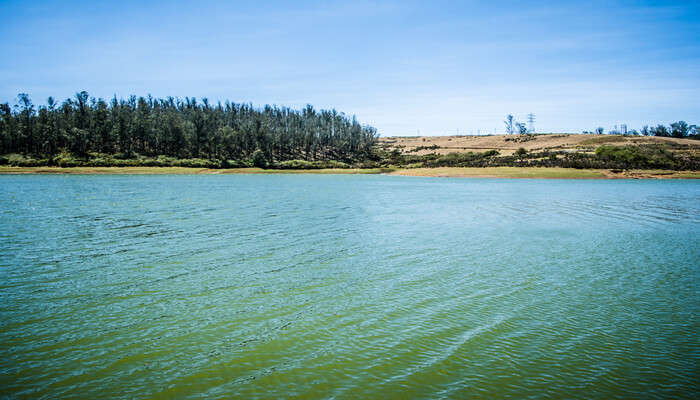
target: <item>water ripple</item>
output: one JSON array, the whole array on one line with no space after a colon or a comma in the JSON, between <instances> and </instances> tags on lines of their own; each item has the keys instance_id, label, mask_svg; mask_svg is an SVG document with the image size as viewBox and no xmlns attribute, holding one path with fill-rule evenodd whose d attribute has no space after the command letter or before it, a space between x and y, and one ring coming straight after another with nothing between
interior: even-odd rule
<instances>
[{"instance_id":1,"label":"water ripple","mask_svg":"<svg viewBox=\"0 0 700 400\"><path fill-rule=\"evenodd\" d=\"M700 309L700 185L691 181L576 181L400 178L385 176L0 176L0 388L0 396L41 398L74 397L143 398L161 397L254 398L286 397L333 398L569 398L694 398L699 390L696 375L700 346L697 337Z\"/></svg>"}]
</instances>

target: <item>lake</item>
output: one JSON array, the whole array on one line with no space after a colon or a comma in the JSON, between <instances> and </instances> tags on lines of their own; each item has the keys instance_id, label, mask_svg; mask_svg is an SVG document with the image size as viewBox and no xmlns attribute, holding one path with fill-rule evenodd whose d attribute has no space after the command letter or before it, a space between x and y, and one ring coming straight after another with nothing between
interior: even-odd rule
<instances>
[{"instance_id":1,"label":"lake","mask_svg":"<svg viewBox=\"0 0 700 400\"><path fill-rule=\"evenodd\" d=\"M399 398L693 398L699 393L700 322L700 181L446 179L365 175L5 176L0 176L0 396L24 398Z\"/></svg>"}]
</instances>

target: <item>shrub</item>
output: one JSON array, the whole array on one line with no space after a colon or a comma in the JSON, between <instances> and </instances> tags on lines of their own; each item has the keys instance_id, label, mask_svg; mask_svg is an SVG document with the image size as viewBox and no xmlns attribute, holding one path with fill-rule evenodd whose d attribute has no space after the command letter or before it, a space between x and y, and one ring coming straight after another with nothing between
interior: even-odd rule
<instances>
[{"instance_id":1,"label":"shrub","mask_svg":"<svg viewBox=\"0 0 700 400\"><path fill-rule=\"evenodd\" d=\"M252 164L246 162L243 160L223 160L221 163L222 168L244 168L252 166L250 165Z\"/></svg>"},{"instance_id":2,"label":"shrub","mask_svg":"<svg viewBox=\"0 0 700 400\"><path fill-rule=\"evenodd\" d=\"M595 152L596 158L607 162L612 165L608 167L621 168L668 168L675 169L677 166L673 154L661 146L614 146L604 145L597 148Z\"/></svg>"},{"instance_id":3,"label":"shrub","mask_svg":"<svg viewBox=\"0 0 700 400\"><path fill-rule=\"evenodd\" d=\"M424 150L435 150L440 149L440 146L433 144L435 145L427 146L418 146L410 150L406 151L408 153L418 152ZM424 139L423 139L424 141L426 140Z\"/></svg>"},{"instance_id":4,"label":"shrub","mask_svg":"<svg viewBox=\"0 0 700 400\"><path fill-rule=\"evenodd\" d=\"M374 161L363 161L365 162L360 162L355 164L354 167L356 168L367 169L378 168L382 165L378 162Z\"/></svg>"},{"instance_id":5,"label":"shrub","mask_svg":"<svg viewBox=\"0 0 700 400\"><path fill-rule=\"evenodd\" d=\"M273 167L279 169L314 169L312 162L308 161L295 159L295 160L280 161L274 164Z\"/></svg>"},{"instance_id":6,"label":"shrub","mask_svg":"<svg viewBox=\"0 0 700 400\"><path fill-rule=\"evenodd\" d=\"M9 156L9 164L13 166L24 167L30 167L41 166L40 161L32 158L28 158L21 155L15 155L17 154Z\"/></svg>"},{"instance_id":7,"label":"shrub","mask_svg":"<svg viewBox=\"0 0 700 400\"><path fill-rule=\"evenodd\" d=\"M351 167L347 164L343 162L334 160L331 160L323 162L323 168L330 168L343 169Z\"/></svg>"},{"instance_id":8,"label":"shrub","mask_svg":"<svg viewBox=\"0 0 700 400\"><path fill-rule=\"evenodd\" d=\"M82 166L83 164L82 160L77 159L71 154L67 152L63 152L53 158L52 162L56 165L63 168Z\"/></svg>"},{"instance_id":9,"label":"shrub","mask_svg":"<svg viewBox=\"0 0 700 400\"><path fill-rule=\"evenodd\" d=\"M251 159L254 167L262 168L266 168L268 163L264 154L261 149L258 149L253 152Z\"/></svg>"},{"instance_id":10,"label":"shrub","mask_svg":"<svg viewBox=\"0 0 700 400\"><path fill-rule=\"evenodd\" d=\"M109 158L105 157L98 157L90 160L87 164L89 166L100 167L104 167L113 166L114 164L113 160Z\"/></svg>"},{"instance_id":11,"label":"shrub","mask_svg":"<svg viewBox=\"0 0 700 400\"><path fill-rule=\"evenodd\" d=\"M337 168L349 168L348 164L338 161L330 160L332 161L308 161L295 159L293 160L281 161L273 164L272 167L278 169L314 169Z\"/></svg>"},{"instance_id":12,"label":"shrub","mask_svg":"<svg viewBox=\"0 0 700 400\"><path fill-rule=\"evenodd\" d=\"M193 159L181 159L174 162L172 166L184 167L193 168L221 168L221 162L213 160L195 158Z\"/></svg>"}]
</instances>

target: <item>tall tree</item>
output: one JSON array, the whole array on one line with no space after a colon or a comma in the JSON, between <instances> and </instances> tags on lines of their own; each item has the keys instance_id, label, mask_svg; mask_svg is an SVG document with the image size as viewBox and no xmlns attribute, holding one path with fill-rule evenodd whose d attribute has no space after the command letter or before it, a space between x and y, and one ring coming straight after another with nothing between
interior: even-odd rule
<instances>
[{"instance_id":1,"label":"tall tree","mask_svg":"<svg viewBox=\"0 0 700 400\"><path fill-rule=\"evenodd\" d=\"M509 114L504 121L504 123L506 127L506 133L509 134L513 134L514 132L514 116Z\"/></svg>"}]
</instances>

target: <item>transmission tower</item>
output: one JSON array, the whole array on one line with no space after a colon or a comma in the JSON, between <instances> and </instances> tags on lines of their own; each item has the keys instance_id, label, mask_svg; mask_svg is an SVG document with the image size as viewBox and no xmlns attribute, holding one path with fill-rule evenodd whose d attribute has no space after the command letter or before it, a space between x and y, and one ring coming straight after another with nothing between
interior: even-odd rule
<instances>
[{"instance_id":1,"label":"transmission tower","mask_svg":"<svg viewBox=\"0 0 700 400\"><path fill-rule=\"evenodd\" d=\"M534 133L535 131L534 124L535 120L535 116L533 113L529 113L531 114L528 114L528 130L530 133Z\"/></svg>"}]
</instances>

